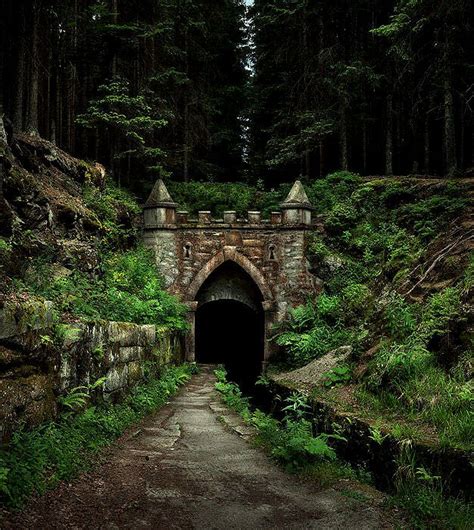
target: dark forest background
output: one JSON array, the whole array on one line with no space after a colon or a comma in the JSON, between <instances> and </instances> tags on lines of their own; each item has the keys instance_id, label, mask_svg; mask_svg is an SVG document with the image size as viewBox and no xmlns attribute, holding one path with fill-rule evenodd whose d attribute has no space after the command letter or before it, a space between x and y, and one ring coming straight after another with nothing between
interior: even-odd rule
<instances>
[{"instance_id":1,"label":"dark forest background","mask_svg":"<svg viewBox=\"0 0 474 530\"><path fill-rule=\"evenodd\" d=\"M248 9L241 0L24 0L2 0L0 27L0 108L15 131L40 135L81 158L96 159L110 167L118 181L137 190L161 175L184 181L193 180L262 182L267 188L299 176L313 179L340 168L367 174L415 174L460 175L473 166L474 123L473 4L468 0L321 0L258 0Z\"/></svg>"}]
</instances>

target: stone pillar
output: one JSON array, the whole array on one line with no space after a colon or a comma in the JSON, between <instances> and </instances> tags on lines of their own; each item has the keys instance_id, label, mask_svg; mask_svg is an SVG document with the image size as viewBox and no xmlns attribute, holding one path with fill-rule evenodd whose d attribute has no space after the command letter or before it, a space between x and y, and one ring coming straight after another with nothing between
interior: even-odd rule
<instances>
[{"instance_id":1,"label":"stone pillar","mask_svg":"<svg viewBox=\"0 0 474 530\"><path fill-rule=\"evenodd\" d=\"M282 213L280 212L271 212L270 216L270 220L272 225L277 225L281 224L282 220Z\"/></svg>"},{"instance_id":2,"label":"stone pillar","mask_svg":"<svg viewBox=\"0 0 474 530\"><path fill-rule=\"evenodd\" d=\"M259 211L248 211L248 220L249 224L256 225L261 223L261 212Z\"/></svg>"},{"instance_id":3,"label":"stone pillar","mask_svg":"<svg viewBox=\"0 0 474 530\"><path fill-rule=\"evenodd\" d=\"M223 213L223 217L224 223L229 224L233 224L237 222L237 215L236 211L226 211Z\"/></svg>"},{"instance_id":4,"label":"stone pillar","mask_svg":"<svg viewBox=\"0 0 474 530\"><path fill-rule=\"evenodd\" d=\"M176 227L176 211L177 205L172 199L162 179L158 179L144 206L144 225L145 229L151 229L171 227Z\"/></svg>"},{"instance_id":5,"label":"stone pillar","mask_svg":"<svg viewBox=\"0 0 474 530\"><path fill-rule=\"evenodd\" d=\"M196 313L198 306L198 301L192 301L190 302L186 302L188 309L187 317L189 329L186 335L185 342L185 358L186 362L195 362L195 358L196 354L195 349L195 321Z\"/></svg>"},{"instance_id":6,"label":"stone pillar","mask_svg":"<svg viewBox=\"0 0 474 530\"><path fill-rule=\"evenodd\" d=\"M199 211L198 214L198 222L201 224L210 224L212 220L211 213L210 211Z\"/></svg>"},{"instance_id":7,"label":"stone pillar","mask_svg":"<svg viewBox=\"0 0 474 530\"><path fill-rule=\"evenodd\" d=\"M275 317L276 305L274 301L268 300L262 301L262 308L264 312L264 352L262 364L262 369L264 373L269 360L274 352L274 348L273 345L270 341L270 337L272 336L272 327L275 321Z\"/></svg>"},{"instance_id":8,"label":"stone pillar","mask_svg":"<svg viewBox=\"0 0 474 530\"><path fill-rule=\"evenodd\" d=\"M188 218L189 212L187 211L178 211L177 214L177 222L180 224L187 224L188 222Z\"/></svg>"}]
</instances>

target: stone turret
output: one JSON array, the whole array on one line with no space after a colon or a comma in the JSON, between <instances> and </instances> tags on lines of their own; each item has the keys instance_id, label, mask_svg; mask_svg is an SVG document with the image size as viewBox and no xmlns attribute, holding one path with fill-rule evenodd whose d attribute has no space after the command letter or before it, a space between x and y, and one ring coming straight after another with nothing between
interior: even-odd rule
<instances>
[{"instance_id":1,"label":"stone turret","mask_svg":"<svg viewBox=\"0 0 474 530\"><path fill-rule=\"evenodd\" d=\"M285 200L280 205L282 212L282 223L288 225L311 225L312 219L311 213L313 208L308 198L301 181L297 180L294 184Z\"/></svg>"},{"instance_id":2,"label":"stone turret","mask_svg":"<svg viewBox=\"0 0 474 530\"><path fill-rule=\"evenodd\" d=\"M176 210L178 205L174 202L165 185L162 179L158 179L144 206L144 224L146 229L168 227L172 227L176 225Z\"/></svg>"}]
</instances>

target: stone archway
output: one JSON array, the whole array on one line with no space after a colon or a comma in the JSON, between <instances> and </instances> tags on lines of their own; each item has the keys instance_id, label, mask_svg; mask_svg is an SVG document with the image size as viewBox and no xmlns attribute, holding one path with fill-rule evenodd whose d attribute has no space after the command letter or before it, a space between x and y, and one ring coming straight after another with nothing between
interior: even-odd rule
<instances>
[{"instance_id":1,"label":"stone archway","mask_svg":"<svg viewBox=\"0 0 474 530\"><path fill-rule=\"evenodd\" d=\"M248 305L258 304L258 309L263 315L263 350L261 359L263 368L270 357L269 331L274 321L275 304L272 293L260 271L247 257L237 252L235 247L226 246L205 264L192 281L186 294L186 302L188 306L188 320L190 327L186 343L186 359L190 362L196 361L196 313L203 302L202 291L209 279L227 263L231 263L243 271L251 281L255 288L255 294L251 295L243 291L239 294L238 292L231 293L227 288L227 293L223 291L212 293L212 289L207 288L205 294L209 301L226 300L230 299ZM219 287L213 290L219 291ZM234 274L234 278L239 276Z\"/></svg>"},{"instance_id":2,"label":"stone archway","mask_svg":"<svg viewBox=\"0 0 474 530\"><path fill-rule=\"evenodd\" d=\"M163 279L164 287L188 305L190 330L186 338L186 359L193 362L196 358L195 331L195 320L199 302L197 295L209 276L224 263L233 262L248 274L260 292L259 303L263 312L265 324L263 364L278 350L277 345L270 342L273 321L284 319L290 308L304 303L308 296L314 294L316 285L307 260L310 233L317 226L312 219L312 207L301 183L296 181L287 197L280 205L279 211L272 211L266 220L259 211L248 211L247 215L233 211L225 211L220 219L213 218L209 210L198 211L196 217L191 217L188 211L178 210L163 181L158 180L144 206L144 244L154 252L157 266Z\"/></svg>"}]
</instances>

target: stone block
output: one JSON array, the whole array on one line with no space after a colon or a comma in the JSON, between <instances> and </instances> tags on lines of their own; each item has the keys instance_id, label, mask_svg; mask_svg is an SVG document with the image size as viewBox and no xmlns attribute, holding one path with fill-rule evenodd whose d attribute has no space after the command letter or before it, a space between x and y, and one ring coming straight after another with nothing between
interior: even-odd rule
<instances>
[{"instance_id":1,"label":"stone block","mask_svg":"<svg viewBox=\"0 0 474 530\"><path fill-rule=\"evenodd\" d=\"M223 217L224 223L231 224L236 223L237 221L237 212L235 211L226 211L223 213Z\"/></svg>"},{"instance_id":2,"label":"stone block","mask_svg":"<svg viewBox=\"0 0 474 530\"><path fill-rule=\"evenodd\" d=\"M150 345L154 343L156 339L156 326L154 325L143 325L141 326L140 327L140 344L144 346Z\"/></svg>"},{"instance_id":3,"label":"stone block","mask_svg":"<svg viewBox=\"0 0 474 530\"><path fill-rule=\"evenodd\" d=\"M36 331L51 328L54 322L53 302L45 301L30 300L22 303L6 303L0 310L0 339L8 338L31 331Z\"/></svg>"},{"instance_id":4,"label":"stone block","mask_svg":"<svg viewBox=\"0 0 474 530\"><path fill-rule=\"evenodd\" d=\"M259 211L248 211L248 220L249 224L260 224L261 222L261 212Z\"/></svg>"},{"instance_id":5,"label":"stone block","mask_svg":"<svg viewBox=\"0 0 474 530\"><path fill-rule=\"evenodd\" d=\"M243 245L247 247L262 247L266 244L265 243L263 240L259 239L244 239L243 241Z\"/></svg>"},{"instance_id":6,"label":"stone block","mask_svg":"<svg viewBox=\"0 0 474 530\"><path fill-rule=\"evenodd\" d=\"M122 322L109 322L108 327L108 341L112 344L117 344L121 346L133 346L137 344L139 339L139 326L135 324L126 323Z\"/></svg>"},{"instance_id":7,"label":"stone block","mask_svg":"<svg viewBox=\"0 0 474 530\"><path fill-rule=\"evenodd\" d=\"M198 222L201 224L210 224L212 221L211 212L209 211L199 211L198 214Z\"/></svg>"},{"instance_id":8,"label":"stone block","mask_svg":"<svg viewBox=\"0 0 474 530\"><path fill-rule=\"evenodd\" d=\"M0 443L3 436L11 431L20 421L25 423L29 426L36 426L48 419L55 417L57 410L57 406L53 390L54 386L54 380L50 376L43 374L34 374L27 377L20 377L5 379L0 379Z\"/></svg>"},{"instance_id":9,"label":"stone block","mask_svg":"<svg viewBox=\"0 0 474 530\"><path fill-rule=\"evenodd\" d=\"M128 363L128 385L131 386L139 382L143 377L143 368L142 363L134 361L136 362L132 362Z\"/></svg>"},{"instance_id":10,"label":"stone block","mask_svg":"<svg viewBox=\"0 0 474 530\"><path fill-rule=\"evenodd\" d=\"M271 212L270 217L270 221L272 225L278 225L282 223L282 213L280 212Z\"/></svg>"},{"instance_id":11,"label":"stone block","mask_svg":"<svg viewBox=\"0 0 474 530\"><path fill-rule=\"evenodd\" d=\"M107 379L104 386L104 390L107 394L126 387L128 383L128 365L118 365L112 368L106 375Z\"/></svg>"},{"instance_id":12,"label":"stone block","mask_svg":"<svg viewBox=\"0 0 474 530\"><path fill-rule=\"evenodd\" d=\"M120 362L125 363L132 361L143 359L144 355L144 348L141 346L128 346L124 347L120 347L118 356Z\"/></svg>"}]
</instances>

